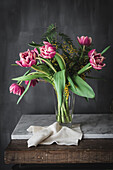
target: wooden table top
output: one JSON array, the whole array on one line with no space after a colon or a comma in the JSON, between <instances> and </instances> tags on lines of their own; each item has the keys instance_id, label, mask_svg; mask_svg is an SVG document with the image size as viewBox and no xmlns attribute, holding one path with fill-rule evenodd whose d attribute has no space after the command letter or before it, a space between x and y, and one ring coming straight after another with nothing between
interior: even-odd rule
<instances>
[{"instance_id":1,"label":"wooden table top","mask_svg":"<svg viewBox=\"0 0 113 170\"><path fill-rule=\"evenodd\" d=\"M50 164L59 163L57 164L62 163L113 163L113 139L82 139L84 140L80 141L79 146L60 146L55 144L49 145L39 145L36 147L27 148L27 140L21 140L23 139L20 140L12 140L6 149L4 155L4 160L6 164L36 164L47 164L52 163Z\"/></svg>"}]
</instances>

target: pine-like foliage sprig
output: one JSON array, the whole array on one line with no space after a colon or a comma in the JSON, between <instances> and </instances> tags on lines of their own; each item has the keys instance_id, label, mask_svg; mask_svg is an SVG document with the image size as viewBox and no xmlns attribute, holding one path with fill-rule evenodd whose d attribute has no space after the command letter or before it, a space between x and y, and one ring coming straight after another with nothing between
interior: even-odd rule
<instances>
[{"instance_id":1,"label":"pine-like foliage sprig","mask_svg":"<svg viewBox=\"0 0 113 170\"><path fill-rule=\"evenodd\" d=\"M56 27L56 25L52 24L47 28L47 30L42 36L42 40L46 40L49 39L51 41L55 40L57 36Z\"/></svg>"}]
</instances>

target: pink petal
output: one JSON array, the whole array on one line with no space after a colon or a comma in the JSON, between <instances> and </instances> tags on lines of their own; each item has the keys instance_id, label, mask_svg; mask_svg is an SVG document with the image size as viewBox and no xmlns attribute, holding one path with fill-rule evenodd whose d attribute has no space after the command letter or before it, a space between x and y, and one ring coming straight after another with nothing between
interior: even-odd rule
<instances>
[{"instance_id":1,"label":"pink petal","mask_svg":"<svg viewBox=\"0 0 113 170\"><path fill-rule=\"evenodd\" d=\"M34 48L34 52L37 54L39 54L36 48Z\"/></svg>"},{"instance_id":2,"label":"pink petal","mask_svg":"<svg viewBox=\"0 0 113 170\"><path fill-rule=\"evenodd\" d=\"M43 41L43 44L48 45L52 45L52 44L46 41Z\"/></svg>"},{"instance_id":3,"label":"pink petal","mask_svg":"<svg viewBox=\"0 0 113 170\"><path fill-rule=\"evenodd\" d=\"M89 46L90 44L89 38L86 36L84 39L84 45Z\"/></svg>"},{"instance_id":4,"label":"pink petal","mask_svg":"<svg viewBox=\"0 0 113 170\"><path fill-rule=\"evenodd\" d=\"M77 39L79 43L80 41L80 39L77 35Z\"/></svg>"},{"instance_id":5,"label":"pink petal","mask_svg":"<svg viewBox=\"0 0 113 170\"><path fill-rule=\"evenodd\" d=\"M55 56L56 52L51 52L50 54L50 58L53 58Z\"/></svg>"},{"instance_id":6,"label":"pink petal","mask_svg":"<svg viewBox=\"0 0 113 170\"><path fill-rule=\"evenodd\" d=\"M84 45L84 41L85 37L83 36L81 36L80 40L80 44L83 45Z\"/></svg>"},{"instance_id":7,"label":"pink petal","mask_svg":"<svg viewBox=\"0 0 113 170\"><path fill-rule=\"evenodd\" d=\"M15 61L15 63L22 67L23 67L22 64L22 62L20 61Z\"/></svg>"},{"instance_id":8,"label":"pink petal","mask_svg":"<svg viewBox=\"0 0 113 170\"><path fill-rule=\"evenodd\" d=\"M29 67L29 66L24 59L22 62L22 66L25 67Z\"/></svg>"},{"instance_id":9,"label":"pink petal","mask_svg":"<svg viewBox=\"0 0 113 170\"><path fill-rule=\"evenodd\" d=\"M96 49L92 49L92 50L88 52L88 56L91 57L93 54L94 56L95 50L96 52Z\"/></svg>"},{"instance_id":10,"label":"pink petal","mask_svg":"<svg viewBox=\"0 0 113 170\"><path fill-rule=\"evenodd\" d=\"M92 39L93 38L89 37L90 45L92 43Z\"/></svg>"},{"instance_id":11,"label":"pink petal","mask_svg":"<svg viewBox=\"0 0 113 170\"><path fill-rule=\"evenodd\" d=\"M31 60L29 64L29 67L33 66L31 65L36 65L36 60Z\"/></svg>"}]
</instances>

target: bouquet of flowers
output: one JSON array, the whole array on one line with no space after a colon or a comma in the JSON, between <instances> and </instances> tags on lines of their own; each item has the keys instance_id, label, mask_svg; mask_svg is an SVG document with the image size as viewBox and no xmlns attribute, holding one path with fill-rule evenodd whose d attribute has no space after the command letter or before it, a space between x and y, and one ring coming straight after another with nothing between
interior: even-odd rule
<instances>
[{"instance_id":1,"label":"bouquet of flowers","mask_svg":"<svg viewBox=\"0 0 113 170\"><path fill-rule=\"evenodd\" d=\"M38 44L33 42L28 45L34 48L32 50L28 49L28 50L19 54L20 60L13 65L17 65L21 67L25 67L25 69L28 69L23 76L11 79L18 82L12 84L9 89L11 94L12 93L20 96L17 102L18 104L22 98L26 93L30 87L37 85L40 81L44 81L50 83L53 87L55 91L57 98L57 102L58 106L57 111L57 121L61 123L67 123L72 121L72 119L69 108L69 97L70 91L75 94L83 97L87 99L91 98L95 98L95 94L92 88L86 83L87 78L93 78L88 75L92 69L101 70L105 66L103 54L111 47L109 46L99 53L92 47L92 38L87 36L77 37L78 47L75 46L73 42L68 36L63 33L58 33L55 25L51 24L48 28L46 33L42 34L42 42ZM22 86L22 82L25 82L26 88Z\"/></svg>"}]
</instances>

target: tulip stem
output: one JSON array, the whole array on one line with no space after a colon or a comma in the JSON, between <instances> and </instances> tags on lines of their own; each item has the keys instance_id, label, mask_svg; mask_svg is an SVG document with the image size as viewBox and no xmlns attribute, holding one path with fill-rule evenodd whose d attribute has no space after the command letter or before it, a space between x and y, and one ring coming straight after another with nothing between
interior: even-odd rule
<instances>
[{"instance_id":1,"label":"tulip stem","mask_svg":"<svg viewBox=\"0 0 113 170\"><path fill-rule=\"evenodd\" d=\"M46 37L49 43L51 43L50 39L47 37Z\"/></svg>"},{"instance_id":2,"label":"tulip stem","mask_svg":"<svg viewBox=\"0 0 113 170\"><path fill-rule=\"evenodd\" d=\"M81 51L80 62L83 56L83 54L85 50L85 45L83 45L82 52Z\"/></svg>"},{"instance_id":3,"label":"tulip stem","mask_svg":"<svg viewBox=\"0 0 113 170\"><path fill-rule=\"evenodd\" d=\"M33 66L30 67L38 72L40 72L48 76L49 75L45 72L36 68Z\"/></svg>"},{"instance_id":4,"label":"tulip stem","mask_svg":"<svg viewBox=\"0 0 113 170\"><path fill-rule=\"evenodd\" d=\"M36 59L43 61L56 73L57 72L55 68L53 67L51 63L50 63L46 60L42 58L37 57Z\"/></svg>"},{"instance_id":5,"label":"tulip stem","mask_svg":"<svg viewBox=\"0 0 113 170\"><path fill-rule=\"evenodd\" d=\"M85 45L83 45L83 53L85 50Z\"/></svg>"},{"instance_id":6,"label":"tulip stem","mask_svg":"<svg viewBox=\"0 0 113 170\"><path fill-rule=\"evenodd\" d=\"M93 66L89 66L83 73L91 69L92 67Z\"/></svg>"},{"instance_id":7,"label":"tulip stem","mask_svg":"<svg viewBox=\"0 0 113 170\"><path fill-rule=\"evenodd\" d=\"M20 85L21 85L22 81L21 81L17 84Z\"/></svg>"}]
</instances>

